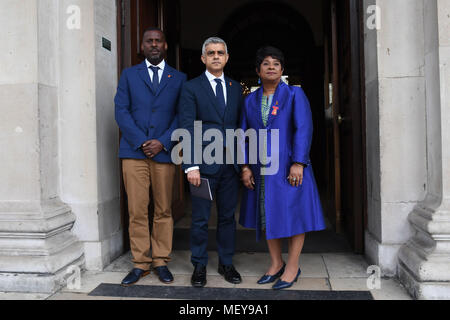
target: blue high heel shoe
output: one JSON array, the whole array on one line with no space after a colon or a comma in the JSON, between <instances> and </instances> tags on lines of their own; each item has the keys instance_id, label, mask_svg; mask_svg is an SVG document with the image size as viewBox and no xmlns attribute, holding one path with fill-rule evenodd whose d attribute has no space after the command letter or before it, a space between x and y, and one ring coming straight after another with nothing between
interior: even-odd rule
<instances>
[{"instance_id":1,"label":"blue high heel shoe","mask_svg":"<svg viewBox=\"0 0 450 320\"><path fill-rule=\"evenodd\" d=\"M283 265L281 269L274 275L264 275L256 282L259 284L265 284L274 282L277 279L283 274L286 266L286 263L283 262Z\"/></svg>"},{"instance_id":2,"label":"blue high heel shoe","mask_svg":"<svg viewBox=\"0 0 450 320\"><path fill-rule=\"evenodd\" d=\"M291 282L287 282L283 281L280 279L274 284L272 288L275 290L279 290L289 288L295 283L293 282L297 282L299 275L300 277L301 271L299 267L299 269L296 278Z\"/></svg>"}]
</instances>

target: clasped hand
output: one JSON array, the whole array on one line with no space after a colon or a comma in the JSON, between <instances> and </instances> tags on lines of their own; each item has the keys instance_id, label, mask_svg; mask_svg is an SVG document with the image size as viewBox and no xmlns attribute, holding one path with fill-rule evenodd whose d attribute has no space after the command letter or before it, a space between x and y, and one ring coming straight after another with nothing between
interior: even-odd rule
<instances>
[{"instance_id":1,"label":"clasped hand","mask_svg":"<svg viewBox=\"0 0 450 320\"><path fill-rule=\"evenodd\" d=\"M149 140L145 142L142 146L142 150L144 153L148 158L152 158L158 154L163 148L163 146L159 140L153 139L154 140Z\"/></svg>"}]
</instances>

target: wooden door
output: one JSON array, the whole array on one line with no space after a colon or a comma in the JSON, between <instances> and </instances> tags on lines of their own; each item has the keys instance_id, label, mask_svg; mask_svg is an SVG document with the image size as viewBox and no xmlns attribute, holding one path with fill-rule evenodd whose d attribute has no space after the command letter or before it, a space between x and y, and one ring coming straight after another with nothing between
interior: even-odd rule
<instances>
[{"instance_id":1,"label":"wooden door","mask_svg":"<svg viewBox=\"0 0 450 320\"><path fill-rule=\"evenodd\" d=\"M364 114L364 86L362 44L363 17L362 4L360 0L348 0L344 1L337 1L337 10L340 22L338 27L339 49L339 63L340 67L339 80L341 84L338 120L340 134L341 170L341 202L343 228L356 252L361 253L364 247L363 242L365 204L365 187L364 143L363 134L365 127Z\"/></svg>"},{"instance_id":2,"label":"wooden door","mask_svg":"<svg viewBox=\"0 0 450 320\"><path fill-rule=\"evenodd\" d=\"M167 54L166 61L170 65L180 71L181 52L180 35L180 27L181 23L180 14L180 7L179 0L158 0L159 16L159 27L163 30L166 35L169 49ZM175 222L181 219L185 214L185 191L184 189L185 175L180 166L177 166L173 195L172 213Z\"/></svg>"},{"instance_id":3,"label":"wooden door","mask_svg":"<svg viewBox=\"0 0 450 320\"><path fill-rule=\"evenodd\" d=\"M328 218L338 233L345 233L355 252L362 253L364 247L363 240L364 224L366 212L365 203L364 127L364 101L363 72L361 42L362 18L361 3L357 0L346 0L342 1L330 0L327 7L329 14L328 22L326 26L325 57L325 89L328 101L326 106L327 122L327 148L330 159L327 174L328 195L327 208Z\"/></svg>"},{"instance_id":4,"label":"wooden door","mask_svg":"<svg viewBox=\"0 0 450 320\"><path fill-rule=\"evenodd\" d=\"M146 28L151 27L158 27L165 32L169 46L169 50L167 54L166 60L171 67L179 68L179 9L178 0L117 0L118 16L118 41L121 45L118 48L120 74L124 68L136 65L142 62L145 58L141 51L141 45L143 34ZM182 173L181 166L177 166L173 195L172 211L175 222L184 216L184 174ZM127 198L123 182L122 168L120 165L121 184L120 189L122 220L122 224L124 228L124 246L125 250L129 250L129 235L128 231L129 221ZM150 201L149 212L149 220L150 226L152 225L153 201ZM151 198L154 196L150 193Z\"/></svg>"},{"instance_id":5,"label":"wooden door","mask_svg":"<svg viewBox=\"0 0 450 320\"><path fill-rule=\"evenodd\" d=\"M144 61L145 57L141 51L141 45L143 34L146 28L151 27L159 27L159 15L158 0L129 0L130 4L130 13L131 25L130 29L131 49L131 59L132 65L136 65Z\"/></svg>"}]
</instances>

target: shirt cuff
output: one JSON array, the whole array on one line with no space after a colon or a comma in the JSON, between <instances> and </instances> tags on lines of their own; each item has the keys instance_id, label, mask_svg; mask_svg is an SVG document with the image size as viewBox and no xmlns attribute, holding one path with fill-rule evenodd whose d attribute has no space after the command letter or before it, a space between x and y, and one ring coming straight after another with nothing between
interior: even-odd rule
<instances>
[{"instance_id":1,"label":"shirt cuff","mask_svg":"<svg viewBox=\"0 0 450 320\"><path fill-rule=\"evenodd\" d=\"M294 162L294 164L298 164L304 167L305 169L308 165L306 163L300 162Z\"/></svg>"},{"instance_id":2,"label":"shirt cuff","mask_svg":"<svg viewBox=\"0 0 450 320\"><path fill-rule=\"evenodd\" d=\"M191 167L185 170L185 172L186 174L191 171L195 170L199 170L199 167L197 166L193 166L195 167Z\"/></svg>"}]
</instances>

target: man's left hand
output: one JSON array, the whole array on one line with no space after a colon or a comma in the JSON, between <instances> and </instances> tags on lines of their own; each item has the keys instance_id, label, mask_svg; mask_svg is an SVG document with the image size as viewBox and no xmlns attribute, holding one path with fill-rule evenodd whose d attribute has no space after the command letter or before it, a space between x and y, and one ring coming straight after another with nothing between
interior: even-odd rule
<instances>
[{"instance_id":1,"label":"man's left hand","mask_svg":"<svg viewBox=\"0 0 450 320\"><path fill-rule=\"evenodd\" d=\"M148 158L152 158L157 155L157 154L163 150L163 146L160 141L159 141L155 139L147 142L142 145L142 149L144 153Z\"/></svg>"}]
</instances>

